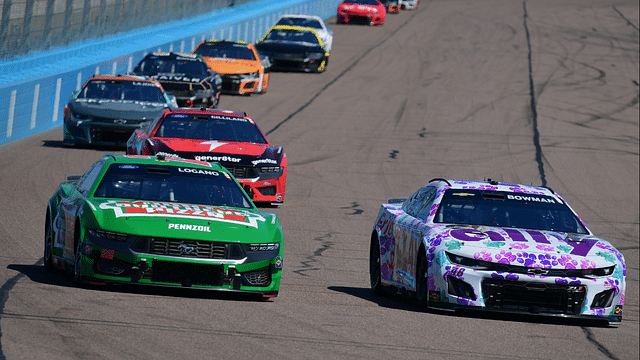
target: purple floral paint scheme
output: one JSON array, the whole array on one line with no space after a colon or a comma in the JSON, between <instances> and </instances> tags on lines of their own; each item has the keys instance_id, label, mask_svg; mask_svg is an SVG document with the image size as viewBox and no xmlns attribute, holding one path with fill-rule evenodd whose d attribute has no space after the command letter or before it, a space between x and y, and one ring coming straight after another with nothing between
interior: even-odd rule
<instances>
[{"instance_id":1,"label":"purple floral paint scheme","mask_svg":"<svg viewBox=\"0 0 640 360\"><path fill-rule=\"evenodd\" d=\"M626 267L623 255L608 242L595 236L562 197L548 188L490 181L469 181L434 179L401 203L397 202L382 205L372 232L371 244L379 246L380 255L373 253L371 259L371 286L378 294L389 287L414 293L420 306L456 309L464 308L603 320L616 324L621 322L626 286Z\"/></svg>"}]
</instances>

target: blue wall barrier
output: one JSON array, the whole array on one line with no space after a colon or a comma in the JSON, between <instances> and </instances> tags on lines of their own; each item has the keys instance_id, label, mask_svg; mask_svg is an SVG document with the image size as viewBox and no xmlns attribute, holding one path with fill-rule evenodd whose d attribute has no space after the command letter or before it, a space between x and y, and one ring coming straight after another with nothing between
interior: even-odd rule
<instances>
[{"instance_id":1,"label":"blue wall barrier","mask_svg":"<svg viewBox=\"0 0 640 360\"><path fill-rule=\"evenodd\" d=\"M192 52L201 41L210 38L240 40L253 42L262 37L281 15L291 13L317 15L324 19L334 16L340 0L261 0L182 21L134 31L103 39L85 42L72 46L23 57L0 63L0 145L62 125L64 107L73 91L80 89L86 80L94 74L127 74L148 52L161 51Z\"/></svg>"}]
</instances>

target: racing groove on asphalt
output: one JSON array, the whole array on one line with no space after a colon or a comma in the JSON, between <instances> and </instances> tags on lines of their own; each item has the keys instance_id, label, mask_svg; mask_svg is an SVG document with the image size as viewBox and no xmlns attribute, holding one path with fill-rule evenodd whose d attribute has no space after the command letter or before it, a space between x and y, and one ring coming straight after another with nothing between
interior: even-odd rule
<instances>
[{"instance_id":1,"label":"racing groove on asphalt","mask_svg":"<svg viewBox=\"0 0 640 360\"><path fill-rule=\"evenodd\" d=\"M564 358L636 359L638 355L638 89L637 2L584 0L550 1L423 1L418 11L390 15L383 27L337 25L330 19L335 37L330 63L323 74L274 73L268 93L262 96L221 98L221 108L245 111L266 131L271 142L285 147L290 162L286 204L281 208L265 210L279 213L285 234L285 272L279 297L266 303L223 294L145 289L78 289L62 274L47 274L41 265L45 203L66 174L80 173L110 149L62 149L60 128L0 147L0 185L5 191L0 209L0 284L0 356L8 358L153 358L175 356L203 357L322 358L499 358L503 359ZM368 288L368 239L378 207L388 197L407 196L434 176L547 184L566 198L596 234L609 239L626 256L628 285L623 322L617 329L564 321L419 311L408 299L374 296Z\"/></svg>"},{"instance_id":2,"label":"racing groove on asphalt","mask_svg":"<svg viewBox=\"0 0 640 360\"><path fill-rule=\"evenodd\" d=\"M358 58L348 67L330 81L307 102L280 122L270 130L264 134L268 136L288 121L306 108L324 92L355 67L360 61L395 35L400 30L406 26L409 22L413 20L417 13L418 12L413 12L407 21L385 37L385 38L375 45L370 48Z\"/></svg>"}]
</instances>

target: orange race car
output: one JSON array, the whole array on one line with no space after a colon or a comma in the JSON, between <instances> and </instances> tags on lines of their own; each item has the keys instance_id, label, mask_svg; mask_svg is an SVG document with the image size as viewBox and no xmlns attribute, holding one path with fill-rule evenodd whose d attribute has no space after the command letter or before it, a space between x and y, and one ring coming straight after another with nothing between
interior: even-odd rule
<instances>
[{"instance_id":1,"label":"orange race car","mask_svg":"<svg viewBox=\"0 0 640 360\"><path fill-rule=\"evenodd\" d=\"M387 10L387 13L399 13L401 6L399 0L382 0L383 6L384 4Z\"/></svg>"},{"instance_id":2,"label":"orange race car","mask_svg":"<svg viewBox=\"0 0 640 360\"><path fill-rule=\"evenodd\" d=\"M222 76L222 93L243 94L249 95L253 93L265 93L267 89L269 81L269 65L261 59L253 44L243 41L221 40L207 40L199 44L193 53L202 57L210 68Z\"/></svg>"}]
</instances>

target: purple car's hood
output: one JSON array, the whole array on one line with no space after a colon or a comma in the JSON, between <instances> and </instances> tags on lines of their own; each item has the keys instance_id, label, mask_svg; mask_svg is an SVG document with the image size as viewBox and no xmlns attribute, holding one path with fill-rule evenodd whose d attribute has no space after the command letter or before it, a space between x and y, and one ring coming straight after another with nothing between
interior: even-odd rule
<instances>
[{"instance_id":1,"label":"purple car's hood","mask_svg":"<svg viewBox=\"0 0 640 360\"><path fill-rule=\"evenodd\" d=\"M622 261L622 255L608 242L588 234L570 234L550 231L480 226L459 226L443 225L432 227L427 237L432 246L438 246L453 254L490 262L531 267L539 267L565 269L582 269L606 267Z\"/></svg>"}]
</instances>

